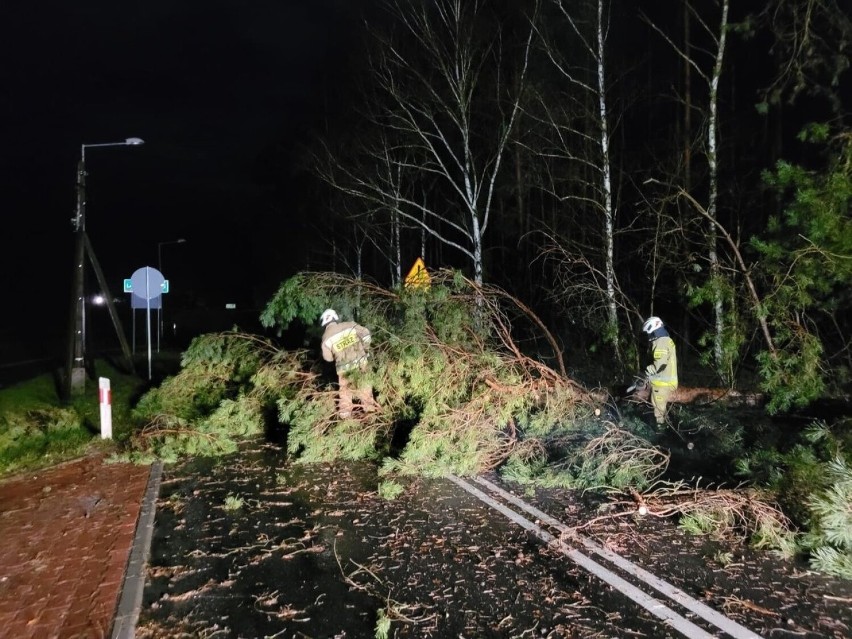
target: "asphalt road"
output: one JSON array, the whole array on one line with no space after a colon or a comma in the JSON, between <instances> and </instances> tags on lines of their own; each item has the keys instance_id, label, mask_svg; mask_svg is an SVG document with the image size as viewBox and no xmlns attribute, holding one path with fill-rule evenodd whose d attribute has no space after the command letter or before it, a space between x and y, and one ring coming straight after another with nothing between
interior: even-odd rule
<instances>
[{"instance_id":1,"label":"asphalt road","mask_svg":"<svg viewBox=\"0 0 852 639\"><path fill-rule=\"evenodd\" d=\"M786 562L721 541L685 535L670 521L653 517L604 517L582 534L604 553L600 555L566 533L595 517L612 512L606 499L564 490L526 490L491 477L485 479L515 494L509 499L476 480L464 480L513 510L528 523L520 524L449 479L407 479L405 492L391 502L378 496L376 469L367 464L305 465L287 463L279 446L257 443L239 454L218 460L198 460L164 468L137 637L374 637L386 618L388 637L677 637L690 636L842 638L850 635L852 585L813 574L803 565ZM632 597L588 571L577 559L576 552L589 556L640 592ZM662 591L634 578L643 571L665 581ZM632 563L629 569L603 556L613 552ZM533 510L524 510L511 502L519 498ZM659 615L662 606L678 617ZM641 605L652 597L660 604Z\"/></svg>"}]
</instances>

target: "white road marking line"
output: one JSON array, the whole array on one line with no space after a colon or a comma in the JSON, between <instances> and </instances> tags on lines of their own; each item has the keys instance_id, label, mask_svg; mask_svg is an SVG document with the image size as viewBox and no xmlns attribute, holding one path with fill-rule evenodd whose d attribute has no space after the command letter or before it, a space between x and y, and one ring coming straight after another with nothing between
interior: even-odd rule
<instances>
[{"instance_id":1,"label":"white road marking line","mask_svg":"<svg viewBox=\"0 0 852 639\"><path fill-rule=\"evenodd\" d=\"M466 481L451 475L449 479L474 496L547 543L557 542L560 551L580 566L610 585L687 637L701 639L714 637L654 597L644 592L618 575L577 550L571 548L536 524L495 500ZM627 572L737 639L762 639L758 635L690 597L673 586L616 554L601 547L590 540L582 540L586 548L598 554ZM476 481L540 520L562 531L567 530L567 526L488 481L477 477Z\"/></svg>"},{"instance_id":2,"label":"white road marking line","mask_svg":"<svg viewBox=\"0 0 852 639\"><path fill-rule=\"evenodd\" d=\"M722 630L736 639L761 639L759 635L699 601L693 598L678 588L619 555L582 536L577 536L577 540L583 543L584 547L602 557L674 601ZM520 499L484 478L475 478L476 482L486 487L540 520L563 532L570 530L566 525Z\"/></svg>"}]
</instances>

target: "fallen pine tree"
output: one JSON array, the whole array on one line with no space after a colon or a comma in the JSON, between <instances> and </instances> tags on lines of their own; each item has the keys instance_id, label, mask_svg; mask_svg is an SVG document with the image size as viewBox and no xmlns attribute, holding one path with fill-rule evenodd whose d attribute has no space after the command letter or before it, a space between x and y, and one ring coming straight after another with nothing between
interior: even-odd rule
<instances>
[{"instance_id":1,"label":"fallen pine tree","mask_svg":"<svg viewBox=\"0 0 852 639\"><path fill-rule=\"evenodd\" d=\"M766 404L766 398L763 393L747 391L742 391L732 388L706 387L692 387L678 386L671 395L669 399L670 403L703 405L716 404L732 407L760 407ZM645 380L640 380L628 395L626 399L638 402L648 402L650 397L650 387Z\"/></svg>"},{"instance_id":2,"label":"fallen pine tree","mask_svg":"<svg viewBox=\"0 0 852 639\"><path fill-rule=\"evenodd\" d=\"M641 422L614 423L599 409L609 398L603 391L587 388L567 376L560 351L543 323L518 300L495 288L477 286L455 272L434 273L431 290L394 291L332 273L302 273L285 282L262 314L265 325L284 331L301 324L309 341L319 338L318 316L328 306L372 329L371 368L366 374L374 386L381 411L338 419L333 371L320 360L318 349L290 351L280 349L269 339L234 331L198 337L184 355L181 372L144 397L136 411L142 425L133 441L139 453L173 459L183 454L219 454L235 449L241 439L263 433L271 424L287 430L287 456L297 462L372 460L388 485L407 475L474 475L496 468L506 479L530 484L610 491L614 496L641 494L653 513L680 517L683 522L718 520L713 513L730 505L733 530L789 555L789 521L769 499L758 508L742 508L740 497L752 501L758 493L731 488L726 502L703 494L691 504L677 498L674 510L656 489L668 467L669 451L655 444ZM811 549L828 548L838 554L831 566L845 566L852 543L830 537L825 545L809 543ZM545 345L551 347L555 369L527 355L525 351L540 352ZM719 401L732 394L712 392L693 396ZM519 348L517 334L522 334L533 347ZM837 530L833 519L823 529ZM823 494L824 502L833 503L831 494ZM778 525L767 533L767 522Z\"/></svg>"}]
</instances>

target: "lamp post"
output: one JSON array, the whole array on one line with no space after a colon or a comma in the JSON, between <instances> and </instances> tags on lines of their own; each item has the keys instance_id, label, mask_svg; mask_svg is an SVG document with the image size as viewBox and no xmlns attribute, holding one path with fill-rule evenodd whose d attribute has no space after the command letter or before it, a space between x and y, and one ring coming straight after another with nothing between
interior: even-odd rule
<instances>
[{"instance_id":1,"label":"lamp post","mask_svg":"<svg viewBox=\"0 0 852 639\"><path fill-rule=\"evenodd\" d=\"M166 245L177 244L181 244L187 241L184 237L179 239L161 242L158 243L158 270L164 277L162 265L162 247ZM161 295L160 306L158 310L159 317L158 328L157 349L159 353L160 336L164 331L164 316L163 309L164 301Z\"/></svg>"},{"instance_id":2,"label":"lamp post","mask_svg":"<svg viewBox=\"0 0 852 639\"><path fill-rule=\"evenodd\" d=\"M174 240L161 242L158 243L158 269L162 274L162 247L165 245L186 243L184 242L188 241L184 238Z\"/></svg>"},{"instance_id":3,"label":"lamp post","mask_svg":"<svg viewBox=\"0 0 852 639\"><path fill-rule=\"evenodd\" d=\"M75 233L74 272L71 306L71 315L66 372L67 395L84 391L86 373L85 368L86 350L85 321L86 310L85 291L85 258L88 251L91 260L93 257L85 230L86 220L86 189L85 153L87 148L115 146L134 146L145 144L141 138L132 137L120 142L81 145L81 154L77 169L76 193L77 197L76 212L72 222Z\"/></svg>"}]
</instances>

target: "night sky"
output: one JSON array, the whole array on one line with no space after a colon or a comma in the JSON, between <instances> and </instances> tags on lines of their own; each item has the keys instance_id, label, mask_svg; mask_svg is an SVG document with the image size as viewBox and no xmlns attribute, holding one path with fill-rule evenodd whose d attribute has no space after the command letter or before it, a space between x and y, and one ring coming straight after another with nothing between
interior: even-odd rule
<instances>
[{"instance_id":1,"label":"night sky","mask_svg":"<svg viewBox=\"0 0 852 639\"><path fill-rule=\"evenodd\" d=\"M358 2L347 0L181 0L112 1L16 0L3 3L0 70L2 129L1 184L4 228L2 258L4 292L2 340L32 339L41 331L63 334L67 330L74 233L70 221L76 206L75 175L82 144L114 143L133 136L145 139L145 145L87 149L87 230L115 297L121 297L121 282L140 266L157 266L159 243L185 238L187 243L162 245L162 270L171 283L171 299L218 308L228 301L255 307L272 285L287 276L287 260L277 259L277 272L269 273L259 255L274 248L276 236L290 238L299 221L288 219L287 207L270 206L269 189L283 190L299 144L326 116L330 88L345 84L341 69L359 36Z\"/></svg>"}]
</instances>

